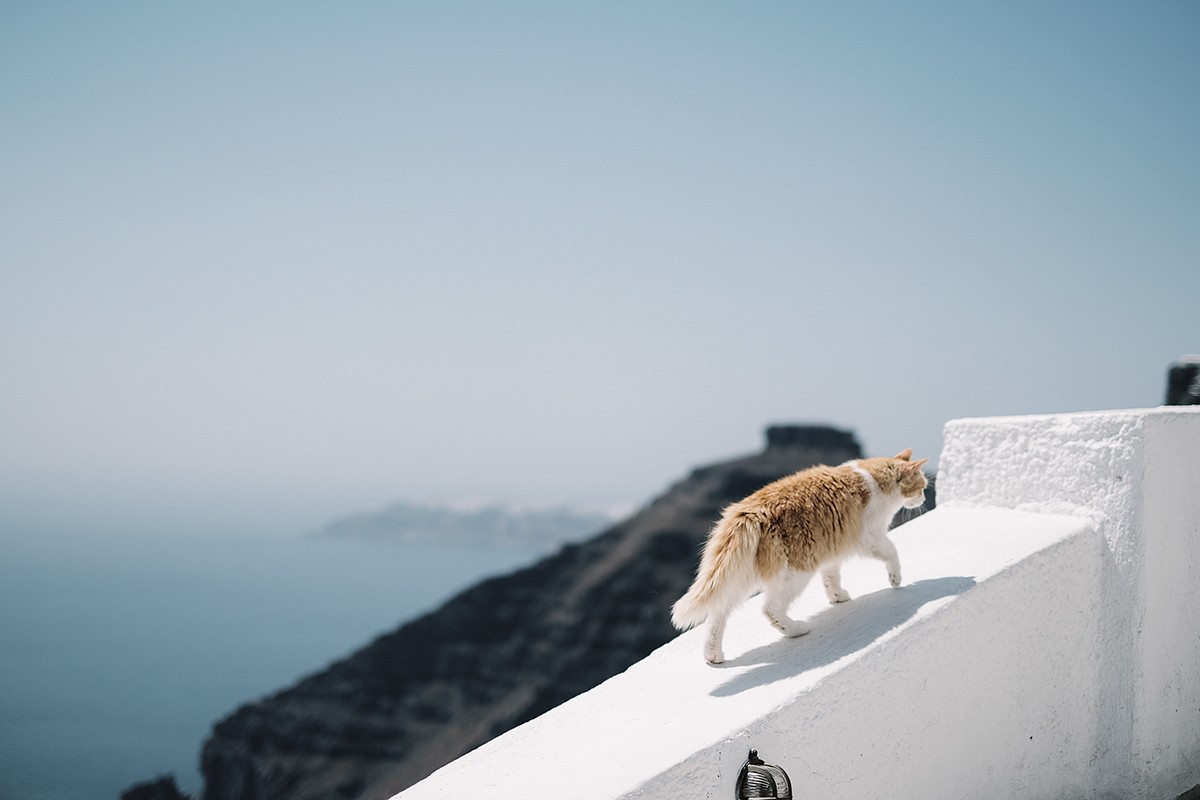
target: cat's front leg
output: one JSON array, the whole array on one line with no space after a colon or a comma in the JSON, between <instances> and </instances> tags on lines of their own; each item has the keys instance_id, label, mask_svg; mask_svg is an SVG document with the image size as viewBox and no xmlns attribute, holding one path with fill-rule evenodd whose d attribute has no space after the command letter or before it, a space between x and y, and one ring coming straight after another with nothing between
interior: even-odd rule
<instances>
[{"instance_id":1,"label":"cat's front leg","mask_svg":"<svg viewBox=\"0 0 1200 800\"><path fill-rule=\"evenodd\" d=\"M837 604L851 600L850 596L842 586L840 579L840 563L834 563L834 564L823 567L821 571L823 583L828 600L832 604Z\"/></svg>"},{"instance_id":2,"label":"cat's front leg","mask_svg":"<svg viewBox=\"0 0 1200 800\"><path fill-rule=\"evenodd\" d=\"M901 583L901 569L897 551L893 543L885 536L881 536L872 543L867 549L868 554L884 562L887 568L889 581L892 587L899 587Z\"/></svg>"}]
</instances>

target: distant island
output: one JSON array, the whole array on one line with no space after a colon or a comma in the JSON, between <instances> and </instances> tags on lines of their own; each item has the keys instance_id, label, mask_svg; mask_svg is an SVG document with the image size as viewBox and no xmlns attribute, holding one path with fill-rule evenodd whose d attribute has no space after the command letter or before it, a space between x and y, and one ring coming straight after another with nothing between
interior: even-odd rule
<instances>
[{"instance_id":1,"label":"distant island","mask_svg":"<svg viewBox=\"0 0 1200 800\"><path fill-rule=\"evenodd\" d=\"M615 515L560 506L543 508L511 506L497 503L466 505L439 505L399 502L378 511L351 515L331 522L313 533L314 537L402 543L435 542L442 544L485 545L541 552L545 552L561 545L580 541L598 533L613 523Z\"/></svg>"}]
</instances>

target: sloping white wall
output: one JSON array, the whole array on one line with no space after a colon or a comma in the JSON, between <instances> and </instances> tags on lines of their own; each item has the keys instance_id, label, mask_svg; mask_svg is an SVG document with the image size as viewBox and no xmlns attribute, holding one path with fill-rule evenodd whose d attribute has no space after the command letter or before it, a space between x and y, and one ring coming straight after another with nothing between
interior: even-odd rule
<instances>
[{"instance_id":1,"label":"sloping white wall","mask_svg":"<svg viewBox=\"0 0 1200 800\"><path fill-rule=\"evenodd\" d=\"M1190 584L1200 572L1200 410L1164 409L950 422L938 480L939 508L893 533L903 562L905 586L892 590L878 562L851 562L843 574L854 601L831 608L814 585L792 610L810 619L810 635L781 640L751 602L731 618L722 667L703 663L699 630L682 635L621 675L461 758L399 795L405 800L463 794L499 799L549 795L577 798L731 798L738 769L750 748L789 771L797 797L845 798L908 797L1171 798L1200 781L1200 617Z\"/></svg>"}]
</instances>

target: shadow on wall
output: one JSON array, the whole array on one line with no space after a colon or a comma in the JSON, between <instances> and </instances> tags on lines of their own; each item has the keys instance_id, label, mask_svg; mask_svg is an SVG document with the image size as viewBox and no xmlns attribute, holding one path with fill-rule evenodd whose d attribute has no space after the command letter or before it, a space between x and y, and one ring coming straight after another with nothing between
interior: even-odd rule
<instances>
[{"instance_id":1,"label":"shadow on wall","mask_svg":"<svg viewBox=\"0 0 1200 800\"><path fill-rule=\"evenodd\" d=\"M810 627L810 633L797 639L782 638L770 644L758 647L726 662L716 668L724 668L759 664L756 668L740 674L712 690L714 696L733 696L745 690L775 682L812 669L828 665L867 646L916 614L921 607L932 601L961 594L975 585L974 577L952 576L918 581L896 589L886 588L832 607L806 620Z\"/></svg>"}]
</instances>

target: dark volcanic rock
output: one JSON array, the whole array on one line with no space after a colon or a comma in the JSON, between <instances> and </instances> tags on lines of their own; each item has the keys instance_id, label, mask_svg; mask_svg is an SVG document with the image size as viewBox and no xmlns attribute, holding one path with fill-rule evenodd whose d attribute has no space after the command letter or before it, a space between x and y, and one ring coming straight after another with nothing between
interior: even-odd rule
<instances>
[{"instance_id":1,"label":"dark volcanic rock","mask_svg":"<svg viewBox=\"0 0 1200 800\"><path fill-rule=\"evenodd\" d=\"M853 432L826 426L774 425L767 428L766 435L768 449L787 447L806 447L859 452L859 445Z\"/></svg>"},{"instance_id":2,"label":"dark volcanic rock","mask_svg":"<svg viewBox=\"0 0 1200 800\"><path fill-rule=\"evenodd\" d=\"M1200 404L1200 357L1184 357L1170 367L1168 374L1166 405L1187 405Z\"/></svg>"},{"instance_id":3,"label":"dark volcanic rock","mask_svg":"<svg viewBox=\"0 0 1200 800\"><path fill-rule=\"evenodd\" d=\"M181 792L177 786L173 775L165 775L150 781L134 785L123 791L120 796L120 800L191 800L190 796Z\"/></svg>"},{"instance_id":4,"label":"dark volcanic rock","mask_svg":"<svg viewBox=\"0 0 1200 800\"><path fill-rule=\"evenodd\" d=\"M206 800L315 800L319 798L387 798L464 753L626 669L677 634L669 622L669 607L689 585L704 537L724 506L775 479L815 463L837 463L863 455L852 434L834 428L772 427L767 450L762 453L698 469L632 517L585 543L570 545L528 568L474 585L433 612L383 636L347 658L273 696L241 708L217 724L202 753Z\"/></svg>"}]
</instances>

